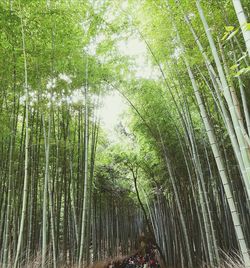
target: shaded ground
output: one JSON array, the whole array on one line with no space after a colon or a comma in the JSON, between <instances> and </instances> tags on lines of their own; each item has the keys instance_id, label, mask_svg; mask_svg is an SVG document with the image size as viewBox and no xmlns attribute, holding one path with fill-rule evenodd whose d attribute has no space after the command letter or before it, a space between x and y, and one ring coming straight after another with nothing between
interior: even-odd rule
<instances>
[{"instance_id":1,"label":"shaded ground","mask_svg":"<svg viewBox=\"0 0 250 268\"><path fill-rule=\"evenodd\" d=\"M160 265L157 256L156 251L153 246L149 245L142 249L144 250L139 251L132 255L128 257L118 258L112 260L96 263L91 266L91 268L160 268Z\"/></svg>"}]
</instances>

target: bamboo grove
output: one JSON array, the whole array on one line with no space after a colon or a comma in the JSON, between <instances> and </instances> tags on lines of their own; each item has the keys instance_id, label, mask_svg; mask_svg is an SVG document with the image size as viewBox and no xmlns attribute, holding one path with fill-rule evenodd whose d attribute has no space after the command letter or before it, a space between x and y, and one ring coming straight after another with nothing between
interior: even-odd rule
<instances>
[{"instance_id":1,"label":"bamboo grove","mask_svg":"<svg viewBox=\"0 0 250 268\"><path fill-rule=\"evenodd\" d=\"M168 0L112 0L79 1L55 0L5 0L0 3L1 46L0 93L1 124L0 141L0 259L1 267L84 267L94 262L117 256L132 254L138 248L140 237L145 233L156 246L163 264L167 267L250 267L250 118L249 114L250 58L250 8L248 0L194 0L190 1ZM121 96L129 107L125 114L126 120L119 123L117 130L120 140L114 143L109 140L110 133L105 132L101 118L100 111L104 96L114 91ZM146 77L137 73L136 59L123 53L118 46L133 38L143 43L147 51L146 60L151 65L151 74Z\"/></svg>"}]
</instances>

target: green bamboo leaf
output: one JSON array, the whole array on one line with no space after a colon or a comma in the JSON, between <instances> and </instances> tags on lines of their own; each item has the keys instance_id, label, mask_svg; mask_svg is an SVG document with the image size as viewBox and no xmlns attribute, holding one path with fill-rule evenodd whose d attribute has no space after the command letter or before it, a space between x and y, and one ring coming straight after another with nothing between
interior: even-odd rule
<instances>
[{"instance_id":1,"label":"green bamboo leaf","mask_svg":"<svg viewBox=\"0 0 250 268\"><path fill-rule=\"evenodd\" d=\"M247 53L243 53L245 54L237 60L237 62L241 61L243 59L247 56Z\"/></svg>"},{"instance_id":2,"label":"green bamboo leaf","mask_svg":"<svg viewBox=\"0 0 250 268\"><path fill-rule=\"evenodd\" d=\"M245 68L245 73L249 72L250 70L250 66L249 66Z\"/></svg>"},{"instance_id":3,"label":"green bamboo leaf","mask_svg":"<svg viewBox=\"0 0 250 268\"><path fill-rule=\"evenodd\" d=\"M238 71L235 75L235 77L239 77L241 74L245 74L250 71L250 66L243 68Z\"/></svg>"},{"instance_id":4,"label":"green bamboo leaf","mask_svg":"<svg viewBox=\"0 0 250 268\"><path fill-rule=\"evenodd\" d=\"M236 73L235 76L236 77L238 77L245 71L242 69Z\"/></svg>"},{"instance_id":5,"label":"green bamboo leaf","mask_svg":"<svg viewBox=\"0 0 250 268\"><path fill-rule=\"evenodd\" d=\"M225 32L225 33L221 40L223 41L226 40L226 39L230 33L229 32Z\"/></svg>"},{"instance_id":6,"label":"green bamboo leaf","mask_svg":"<svg viewBox=\"0 0 250 268\"><path fill-rule=\"evenodd\" d=\"M231 66L230 69L233 70L238 69L236 68L240 65L239 64L235 64Z\"/></svg>"},{"instance_id":7,"label":"green bamboo leaf","mask_svg":"<svg viewBox=\"0 0 250 268\"><path fill-rule=\"evenodd\" d=\"M234 30L234 26L225 26L226 31L229 32L233 31Z\"/></svg>"},{"instance_id":8,"label":"green bamboo leaf","mask_svg":"<svg viewBox=\"0 0 250 268\"><path fill-rule=\"evenodd\" d=\"M246 31L250 31L250 23L246 23L245 28Z\"/></svg>"},{"instance_id":9,"label":"green bamboo leaf","mask_svg":"<svg viewBox=\"0 0 250 268\"><path fill-rule=\"evenodd\" d=\"M236 35L239 30L239 27L238 29L234 31L228 36L226 40L228 41L229 40L234 36Z\"/></svg>"}]
</instances>

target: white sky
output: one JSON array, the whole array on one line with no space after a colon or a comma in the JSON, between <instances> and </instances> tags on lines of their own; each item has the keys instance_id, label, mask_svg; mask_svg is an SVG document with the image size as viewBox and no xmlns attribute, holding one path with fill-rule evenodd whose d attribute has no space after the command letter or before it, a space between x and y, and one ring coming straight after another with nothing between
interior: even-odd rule
<instances>
[{"instance_id":1,"label":"white sky","mask_svg":"<svg viewBox=\"0 0 250 268\"><path fill-rule=\"evenodd\" d=\"M101 122L103 126L108 133L108 134L112 134L112 139L114 134L114 133L118 123L120 122L122 113L128 109L128 105L125 101L119 94L119 93L114 91L108 95L104 96L102 101L103 103L102 107L100 109L100 116Z\"/></svg>"},{"instance_id":2,"label":"white sky","mask_svg":"<svg viewBox=\"0 0 250 268\"><path fill-rule=\"evenodd\" d=\"M138 38L134 37L130 37L127 42L121 41L118 44L118 50L119 50L121 54L131 57L133 57L135 62L135 71L136 77L140 78L153 79L158 79L160 76L159 70L157 68L153 67L150 63L148 59L148 51L145 43Z\"/></svg>"},{"instance_id":3,"label":"white sky","mask_svg":"<svg viewBox=\"0 0 250 268\"><path fill-rule=\"evenodd\" d=\"M118 48L121 54L134 58L135 62L135 70L134 70L136 77L140 78L151 79L158 79L160 76L159 70L151 65L149 61L147 56L148 52L145 43L134 37L125 42L124 41L118 42ZM112 94L107 95L103 97L103 106L100 111L101 120L103 128L105 129L109 136L113 141L117 139L116 130L118 123L122 120L121 115L127 110L129 105L119 93L114 91Z\"/></svg>"}]
</instances>

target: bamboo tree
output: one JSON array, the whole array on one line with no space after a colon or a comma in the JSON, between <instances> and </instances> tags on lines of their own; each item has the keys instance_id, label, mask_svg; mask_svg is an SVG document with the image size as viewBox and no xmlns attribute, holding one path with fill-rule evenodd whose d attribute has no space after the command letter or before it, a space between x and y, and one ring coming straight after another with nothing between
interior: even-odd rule
<instances>
[{"instance_id":1,"label":"bamboo tree","mask_svg":"<svg viewBox=\"0 0 250 268\"><path fill-rule=\"evenodd\" d=\"M87 219L87 215L88 189L88 131L89 133L88 124L88 74L88 58L86 62L85 85L85 92L84 90L85 98L85 116L84 114L85 121L85 125L84 138L85 142L84 149L84 192L82 210L82 214L81 233L80 246L79 253L79 257L78 264L79 268L80 268L82 263L84 246L86 241L85 240L85 231Z\"/></svg>"},{"instance_id":2,"label":"bamboo tree","mask_svg":"<svg viewBox=\"0 0 250 268\"><path fill-rule=\"evenodd\" d=\"M193 129L188 109L186 109L187 111L188 122L189 126L188 125L192 154L193 154L195 170L198 182L197 181L199 191L200 201L205 228L205 232L208 246L208 253L211 265L215 267L219 265L219 258L217 245L215 237L211 214L209 206L209 200L208 202L207 192L202 171L202 169L200 161L197 150L197 146L195 145Z\"/></svg>"},{"instance_id":3,"label":"bamboo tree","mask_svg":"<svg viewBox=\"0 0 250 268\"><path fill-rule=\"evenodd\" d=\"M27 207L28 185L28 168L29 158L28 160L29 154L29 102L29 98L28 79L27 66L26 53L25 38L25 34L24 23L22 15L21 16L22 41L24 62L24 77L25 81L24 85L25 89L25 165L24 170L25 168L23 191L23 199L22 206L21 217L17 247L15 254L14 268L16 268L18 263L18 259L20 254L23 235L25 217Z\"/></svg>"},{"instance_id":4,"label":"bamboo tree","mask_svg":"<svg viewBox=\"0 0 250 268\"><path fill-rule=\"evenodd\" d=\"M9 229L11 220L12 208L12 200L11 195L13 191L13 181L12 183L13 177L13 155L15 151L16 125L17 118L19 111L19 97L20 96L16 97L16 63L16 59L14 55L13 77L13 81L14 99L12 111L10 120L11 124L11 133L10 137L9 154L8 178L7 195L7 202L6 217L4 229L4 236L2 248L3 254L3 268L7 267L8 263L8 262L7 258L10 257L10 250L11 246L9 244L9 239L10 231ZM2 208L2 212L4 211Z\"/></svg>"},{"instance_id":5,"label":"bamboo tree","mask_svg":"<svg viewBox=\"0 0 250 268\"><path fill-rule=\"evenodd\" d=\"M196 1L197 6L204 28L205 29L212 52L216 65L218 71L222 86L224 95L228 104L233 123L240 147L244 164L246 169L247 175L248 180L244 180L248 195L248 200L250 197L250 176L249 178L250 173L250 169L248 168L250 164L247 148L245 145L242 134L240 129L238 120L237 116L230 93L229 89L223 69L216 48L211 34L202 9L199 1Z\"/></svg>"},{"instance_id":6,"label":"bamboo tree","mask_svg":"<svg viewBox=\"0 0 250 268\"><path fill-rule=\"evenodd\" d=\"M182 210L178 192L176 186L174 178L174 176L170 162L169 156L168 155L165 146L163 142L163 139L161 135L160 130L159 132L162 148L164 151L164 155L170 178L171 182L174 192L178 209L180 215L180 219L184 235L185 244L187 248L188 266L189 267L193 267L191 253L191 251L188 238L186 225Z\"/></svg>"},{"instance_id":7,"label":"bamboo tree","mask_svg":"<svg viewBox=\"0 0 250 268\"><path fill-rule=\"evenodd\" d=\"M199 40L199 38L195 32L187 16L185 16L185 20L189 26L190 30L192 33L194 37L196 43L199 48L200 52L201 52L210 75L214 88L216 92L216 97L218 98L218 102L220 106L223 117L222 117L228 130L230 138L232 142L233 147L239 163L241 172L245 179L246 181L247 179L246 168L245 168L240 150L240 149L236 136L234 128L228 113L221 96L222 85L213 67L212 68L212 64L209 60L208 57L201 44ZM205 79L206 84L208 84L207 80ZM210 88L210 86L207 87Z\"/></svg>"},{"instance_id":8,"label":"bamboo tree","mask_svg":"<svg viewBox=\"0 0 250 268\"><path fill-rule=\"evenodd\" d=\"M48 191L49 171L49 162L50 146L50 142L51 122L51 117L49 113L48 126L48 134L46 134L46 130L44 116L43 119L44 136L45 150L45 176L44 183L43 202L43 227L42 254L42 267L45 267L46 256L47 246L47 219L48 195Z\"/></svg>"},{"instance_id":9,"label":"bamboo tree","mask_svg":"<svg viewBox=\"0 0 250 268\"><path fill-rule=\"evenodd\" d=\"M49 207L50 215L51 225L52 247L53 253L52 251L53 257L53 268L56 268L57 266L57 257L56 246L55 229L54 209L53 203L54 205L52 194L52 189L51 191L52 185L51 180L49 180L48 183L49 202Z\"/></svg>"},{"instance_id":10,"label":"bamboo tree","mask_svg":"<svg viewBox=\"0 0 250 268\"><path fill-rule=\"evenodd\" d=\"M246 267L250 267L250 260L243 231L241 226L237 208L234 202L232 193L229 184L227 176L226 171L217 141L211 124L209 121L206 110L205 111L204 105L194 78L191 70L186 60L187 68L197 101L206 130L209 140L217 165L224 189L234 224L234 226L238 241L239 245Z\"/></svg>"},{"instance_id":11,"label":"bamboo tree","mask_svg":"<svg viewBox=\"0 0 250 268\"><path fill-rule=\"evenodd\" d=\"M245 43L249 57L250 57L250 34L249 23L247 22L247 18L246 16L240 0L232 0L235 11L240 25L240 27L242 31L243 37L245 41Z\"/></svg>"},{"instance_id":12,"label":"bamboo tree","mask_svg":"<svg viewBox=\"0 0 250 268\"><path fill-rule=\"evenodd\" d=\"M70 196L72 209L73 215L74 227L75 231L76 245L76 249L78 248L79 244L79 236L78 225L76 211L75 200L76 202L75 189L75 180L73 172L73 160L74 152L73 148L71 149L70 160L70 175L71 179L70 190L71 198ZM73 143L72 147L75 145ZM74 136L75 138L75 133ZM75 130L74 132L76 132Z\"/></svg>"},{"instance_id":13,"label":"bamboo tree","mask_svg":"<svg viewBox=\"0 0 250 268\"><path fill-rule=\"evenodd\" d=\"M245 92L242 80L240 74L238 77L238 82L240 90L241 97L243 108L245 118L246 122L246 124L248 135L250 135L250 118L249 111L246 98ZM231 41L230 44L233 51L234 57L234 61L237 66L237 60L234 46L232 41L230 40ZM238 66L236 69L237 73L239 70ZM248 66L248 61L246 61L245 62ZM235 39L238 40L234 42L236 42L239 40Z\"/></svg>"}]
</instances>

